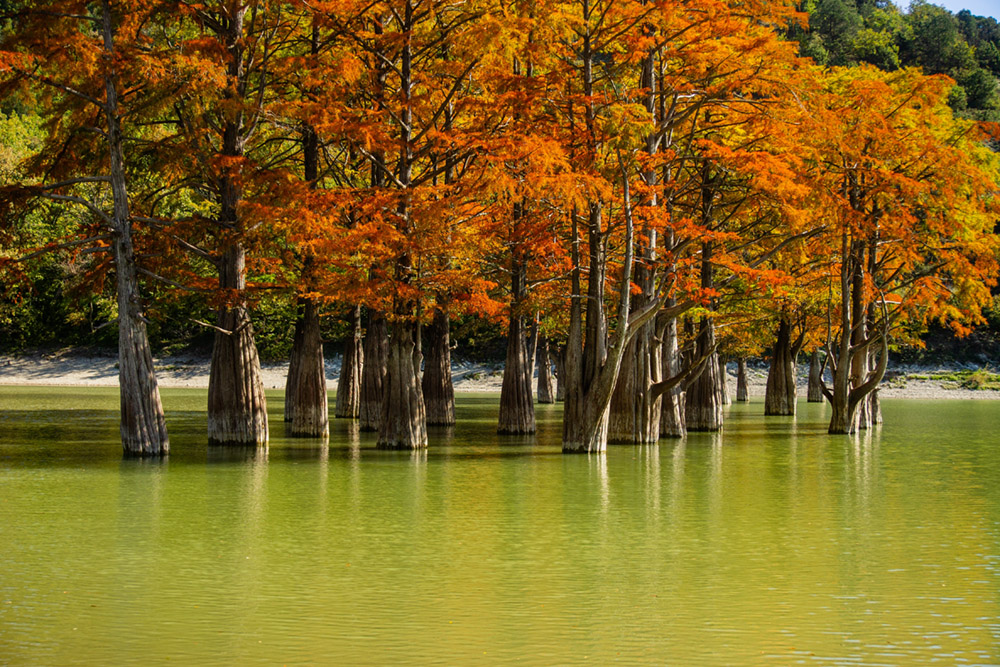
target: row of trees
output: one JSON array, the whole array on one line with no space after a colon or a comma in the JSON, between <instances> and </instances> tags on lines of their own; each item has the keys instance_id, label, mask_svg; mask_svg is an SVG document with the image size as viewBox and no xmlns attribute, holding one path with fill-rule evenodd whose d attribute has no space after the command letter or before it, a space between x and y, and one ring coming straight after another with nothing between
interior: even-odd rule
<instances>
[{"instance_id":1,"label":"row of trees","mask_svg":"<svg viewBox=\"0 0 1000 667\"><path fill-rule=\"evenodd\" d=\"M794 360L800 349L822 349L832 371L830 432L848 433L878 421L876 394L891 344L912 338L929 320L947 322L960 331L977 323L995 274L998 167L986 136L994 128L955 119L946 103L953 81L914 70L821 69L781 37L790 23L805 23L791 5L767 0L535 0L391 0L386 2L229 0L190 2L52 0L16 10L0 53L4 90L44 116L45 139L2 190L3 269L10 280L40 251L72 248L83 256L92 285L117 294L123 441L126 453L162 455L169 446L146 333L150 305L176 291L201 295L216 307L213 350L208 405L210 444L265 444L269 428L252 321L255 295L279 291L295 296L298 314L284 412L295 435L322 436L329 431L320 312L339 312L349 323L336 406L338 416L356 418L387 448L424 448L429 424L455 423L448 329L453 316L468 315L502 320L509 327L499 426L504 434L535 431L531 385L537 358L542 395L549 392L550 350L564 402L564 451L601 451L608 442L639 443L722 427L724 378L720 357L770 353L767 412L794 414ZM75 221L70 234L36 247L40 210L45 220Z\"/></svg>"}]
</instances>

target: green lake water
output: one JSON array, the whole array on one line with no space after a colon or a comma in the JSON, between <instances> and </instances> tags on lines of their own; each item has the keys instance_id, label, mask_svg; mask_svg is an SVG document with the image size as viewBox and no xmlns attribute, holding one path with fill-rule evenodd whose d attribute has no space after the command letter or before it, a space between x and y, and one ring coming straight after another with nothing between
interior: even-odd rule
<instances>
[{"instance_id":1,"label":"green lake water","mask_svg":"<svg viewBox=\"0 0 1000 667\"><path fill-rule=\"evenodd\" d=\"M612 446L604 456L562 455L559 450L560 407L538 406L539 434L535 439L496 436L497 396L461 396L455 429L432 429L430 450L413 454L376 451L374 437L336 419L328 445L284 438L280 393L270 393L272 441L267 451L206 450L204 390L164 391L173 452L165 462L123 461L117 438L117 389L0 387L0 664L423 664L568 663L902 665L1000 663L1000 402L884 401L885 425L875 433L855 438L826 435L827 407L802 403L798 419L763 418L761 403L731 407L723 435L695 434L654 447Z\"/></svg>"}]
</instances>

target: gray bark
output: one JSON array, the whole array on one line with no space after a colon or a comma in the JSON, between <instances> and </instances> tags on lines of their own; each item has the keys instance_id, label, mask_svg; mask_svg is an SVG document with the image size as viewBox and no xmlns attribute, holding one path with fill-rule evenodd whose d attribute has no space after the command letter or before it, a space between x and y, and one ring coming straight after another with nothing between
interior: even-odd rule
<instances>
[{"instance_id":1,"label":"gray bark","mask_svg":"<svg viewBox=\"0 0 1000 667\"><path fill-rule=\"evenodd\" d=\"M324 361L319 319L318 306L313 299L304 299L302 306L302 335L300 348L293 351L293 355L298 358L298 370L295 383L290 389L292 396L289 434L298 437L325 437L329 434L328 419L328 402Z\"/></svg>"},{"instance_id":2,"label":"gray bark","mask_svg":"<svg viewBox=\"0 0 1000 667\"><path fill-rule=\"evenodd\" d=\"M747 363L745 358L738 359L737 376L736 401L739 402L749 402L748 382L747 373Z\"/></svg>"},{"instance_id":3,"label":"gray bark","mask_svg":"<svg viewBox=\"0 0 1000 667\"><path fill-rule=\"evenodd\" d=\"M424 361L424 371L421 383L428 425L450 426L455 424L455 402L451 371L450 344L450 321L446 312L439 308L435 310L432 323L424 329L424 338L427 351Z\"/></svg>"},{"instance_id":4,"label":"gray bark","mask_svg":"<svg viewBox=\"0 0 1000 667\"><path fill-rule=\"evenodd\" d=\"M364 364L362 368L361 391L359 403L359 426L361 431L378 431L381 419L388 354L388 339L385 319L381 314L369 311L367 318L368 322L364 338Z\"/></svg>"},{"instance_id":5,"label":"gray bark","mask_svg":"<svg viewBox=\"0 0 1000 667\"><path fill-rule=\"evenodd\" d=\"M116 79L112 68L105 75L105 94L104 115L108 126L107 137L113 205L112 220L114 239L112 248L115 263L119 338L120 433L124 453L129 456L163 456L169 453L169 442L143 314L138 284L129 207ZM104 50L109 55L114 53L114 34L109 0L102 1L102 21Z\"/></svg>"},{"instance_id":6,"label":"gray bark","mask_svg":"<svg viewBox=\"0 0 1000 667\"><path fill-rule=\"evenodd\" d=\"M402 449L409 450L425 448L427 444L426 413L418 375L416 356L416 324L408 322L394 322L389 341L389 350L377 447L381 449Z\"/></svg>"},{"instance_id":7,"label":"gray bark","mask_svg":"<svg viewBox=\"0 0 1000 667\"><path fill-rule=\"evenodd\" d=\"M360 410L362 377L364 364L364 344L363 327L361 307L357 305L352 312L350 322L350 329L344 343L344 348L337 389L335 413L336 417L352 419L358 418Z\"/></svg>"}]
</instances>

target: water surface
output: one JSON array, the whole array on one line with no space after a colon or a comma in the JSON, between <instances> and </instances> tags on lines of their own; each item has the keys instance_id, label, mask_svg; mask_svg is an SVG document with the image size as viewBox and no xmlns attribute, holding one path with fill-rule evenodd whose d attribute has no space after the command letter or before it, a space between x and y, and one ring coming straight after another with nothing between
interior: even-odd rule
<instances>
[{"instance_id":1,"label":"water surface","mask_svg":"<svg viewBox=\"0 0 1000 667\"><path fill-rule=\"evenodd\" d=\"M122 461L117 436L116 389L0 387L0 664L217 664L556 663L757 664L989 664L1000 660L1000 405L990 402L884 401L886 424L878 432L855 438L825 434L826 407L802 404L798 420L762 417L762 404L732 407L723 435L696 434L654 447L612 447L605 456L565 456L559 452L559 407L539 406L539 435L533 439L495 435L497 396L460 396L457 428L431 430L431 449L415 454L376 451L374 435L358 433L351 421L335 420L329 443L284 438L280 393L271 393L272 444L267 450L208 450L205 446L204 390L164 390L173 451L163 462Z\"/></svg>"}]
</instances>

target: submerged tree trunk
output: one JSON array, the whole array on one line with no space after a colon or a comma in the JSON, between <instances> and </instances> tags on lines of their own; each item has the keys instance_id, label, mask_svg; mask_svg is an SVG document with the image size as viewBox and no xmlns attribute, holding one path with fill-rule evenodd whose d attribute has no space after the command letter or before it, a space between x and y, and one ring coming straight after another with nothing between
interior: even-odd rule
<instances>
[{"instance_id":1,"label":"submerged tree trunk","mask_svg":"<svg viewBox=\"0 0 1000 667\"><path fill-rule=\"evenodd\" d=\"M296 383L292 386L291 417L290 435L301 437L324 437L328 435L328 403L323 352L320 330L318 307L313 299L304 299L302 306L302 330L301 345L298 350L293 350L293 355L298 358Z\"/></svg>"},{"instance_id":2,"label":"submerged tree trunk","mask_svg":"<svg viewBox=\"0 0 1000 667\"><path fill-rule=\"evenodd\" d=\"M749 402L747 368L747 364L746 359L741 357L737 363L737 377L736 402Z\"/></svg>"},{"instance_id":3,"label":"submerged tree trunk","mask_svg":"<svg viewBox=\"0 0 1000 667\"><path fill-rule=\"evenodd\" d=\"M350 325L350 330L345 340L337 391L335 413L336 417L353 419L358 417L360 410L362 377L364 364L363 335L363 328L361 306L356 306L351 314Z\"/></svg>"},{"instance_id":4,"label":"submerged tree trunk","mask_svg":"<svg viewBox=\"0 0 1000 667\"><path fill-rule=\"evenodd\" d=\"M553 387L550 354L547 336L541 335L539 340L537 352L537 365L538 369L537 380L537 401L541 404L551 404L555 402L555 395Z\"/></svg>"},{"instance_id":5,"label":"submerged tree trunk","mask_svg":"<svg viewBox=\"0 0 1000 667\"><path fill-rule=\"evenodd\" d=\"M450 321L446 312L438 307L435 311L431 324L424 329L424 342L426 349L424 360L424 371L421 383L426 412L427 424L449 426L455 424L454 390L452 381L450 351Z\"/></svg>"},{"instance_id":6,"label":"submerged tree trunk","mask_svg":"<svg viewBox=\"0 0 1000 667\"><path fill-rule=\"evenodd\" d=\"M772 355L765 392L765 415L773 415L794 416L796 411L796 395L794 355L791 326L787 318L782 317L779 322L778 332Z\"/></svg>"},{"instance_id":7,"label":"submerged tree trunk","mask_svg":"<svg viewBox=\"0 0 1000 667\"><path fill-rule=\"evenodd\" d=\"M114 234L113 253L115 263L119 337L120 433L124 453L129 456L163 456L169 453L169 442L142 309L138 285L126 180L116 81L111 70L105 76L105 117L108 127L106 138L109 151L111 188L113 201L112 224ZM102 19L104 50L109 56L114 50L114 45L110 3L105 0L102 4Z\"/></svg>"},{"instance_id":8,"label":"submerged tree trunk","mask_svg":"<svg viewBox=\"0 0 1000 667\"><path fill-rule=\"evenodd\" d=\"M822 383L822 363L820 350L816 349L810 354L810 365L807 392L807 402L813 403L818 402L823 402Z\"/></svg>"},{"instance_id":9,"label":"submerged tree trunk","mask_svg":"<svg viewBox=\"0 0 1000 667\"><path fill-rule=\"evenodd\" d=\"M294 408L295 388L297 386L305 326L304 317L304 299L298 299L292 346L290 355L285 387L284 404L284 422L291 422Z\"/></svg>"},{"instance_id":10,"label":"submerged tree trunk","mask_svg":"<svg viewBox=\"0 0 1000 667\"><path fill-rule=\"evenodd\" d=\"M416 355L416 327L414 323L397 321L392 326L392 332L389 339L387 368L377 447L381 449L420 449L427 446L426 412L419 380Z\"/></svg>"},{"instance_id":11,"label":"submerged tree trunk","mask_svg":"<svg viewBox=\"0 0 1000 667\"><path fill-rule=\"evenodd\" d=\"M527 263L516 250L512 262L512 288L505 364L500 399L500 407L498 421L498 434L535 434L536 427L531 388L530 361L526 344L524 320L521 314L522 306L527 297ZM515 220L520 218L519 207L515 207Z\"/></svg>"},{"instance_id":12,"label":"submerged tree trunk","mask_svg":"<svg viewBox=\"0 0 1000 667\"><path fill-rule=\"evenodd\" d=\"M707 431L712 432L720 430L723 424L723 408L720 373L717 353L714 349L716 345L714 322L711 318L705 318L701 321L697 344L697 358L710 355L705 368L689 387L687 391L685 410L686 426L689 431Z\"/></svg>"},{"instance_id":13,"label":"submerged tree trunk","mask_svg":"<svg viewBox=\"0 0 1000 667\"><path fill-rule=\"evenodd\" d=\"M685 417L685 404L686 392L681 384L664 393L661 399L661 412L660 437L680 438L685 436L687 431ZM679 350L677 318L672 316L665 324L661 350L662 376L666 378L674 377L681 372L683 364Z\"/></svg>"},{"instance_id":14,"label":"submerged tree trunk","mask_svg":"<svg viewBox=\"0 0 1000 667\"><path fill-rule=\"evenodd\" d=\"M720 386L722 398L722 403L724 406L732 404L728 383L728 374L726 361L720 356L719 361Z\"/></svg>"},{"instance_id":15,"label":"submerged tree trunk","mask_svg":"<svg viewBox=\"0 0 1000 667\"><path fill-rule=\"evenodd\" d=\"M555 365L556 385L556 401L561 402L565 400L565 361L567 349L565 344L559 346L555 352L553 361Z\"/></svg>"},{"instance_id":16,"label":"submerged tree trunk","mask_svg":"<svg viewBox=\"0 0 1000 667\"><path fill-rule=\"evenodd\" d=\"M832 414L828 432L832 434L848 434L871 425L871 412L862 408L883 377L888 360L888 323L883 321L878 332L871 331L866 315L867 308L864 299L865 242L850 239L845 231L842 235L841 293L839 333L838 345L827 344L827 360L831 367L833 378L833 389L822 388L824 395L830 401ZM877 343L881 349L873 369L868 367L874 353L870 351Z\"/></svg>"},{"instance_id":17,"label":"submerged tree trunk","mask_svg":"<svg viewBox=\"0 0 1000 667\"><path fill-rule=\"evenodd\" d=\"M536 428L530 381L527 370L528 362L524 331L524 323L522 318L512 315L508 328L507 351L500 400L500 409L498 421L498 434L533 434Z\"/></svg>"},{"instance_id":18,"label":"submerged tree trunk","mask_svg":"<svg viewBox=\"0 0 1000 667\"><path fill-rule=\"evenodd\" d=\"M701 319L694 359L704 359L710 355L705 370L698 375L688 388L685 407L686 426L689 431L717 431L721 429L723 421L723 401L719 368L714 321L710 316ZM713 244L705 241L702 245L701 287L706 290L714 289L714 267L712 263ZM705 211L703 215L707 221L710 217L710 203L713 195L708 187L703 193Z\"/></svg>"},{"instance_id":19,"label":"submerged tree trunk","mask_svg":"<svg viewBox=\"0 0 1000 667\"><path fill-rule=\"evenodd\" d=\"M608 421L608 443L637 444L654 444L660 438L661 396L651 391L652 386L661 380L661 362L659 346L654 344L655 322L649 321L630 341L623 356L621 367L611 400ZM643 306L646 301L641 301L639 307Z\"/></svg>"},{"instance_id":20,"label":"submerged tree trunk","mask_svg":"<svg viewBox=\"0 0 1000 667\"><path fill-rule=\"evenodd\" d=\"M381 419L388 352L388 343L385 318L380 314L370 310L367 317L368 323L364 339L364 363L362 369L361 390L359 404L359 428L363 431L378 431Z\"/></svg>"},{"instance_id":21,"label":"submerged tree trunk","mask_svg":"<svg viewBox=\"0 0 1000 667\"><path fill-rule=\"evenodd\" d=\"M210 445L265 445L268 440L268 419L260 365L248 311L244 302L223 306L219 311L212 355L208 394L208 437ZM220 288L241 293L245 290L245 254L241 244L236 243L225 249L220 265Z\"/></svg>"}]
</instances>

